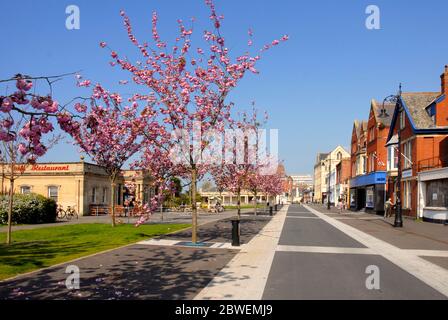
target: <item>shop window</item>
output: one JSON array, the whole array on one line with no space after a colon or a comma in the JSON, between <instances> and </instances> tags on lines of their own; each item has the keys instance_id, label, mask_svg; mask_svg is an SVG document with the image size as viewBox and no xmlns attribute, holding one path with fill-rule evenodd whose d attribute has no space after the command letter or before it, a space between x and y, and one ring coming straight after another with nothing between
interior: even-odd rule
<instances>
[{"instance_id":1,"label":"shop window","mask_svg":"<svg viewBox=\"0 0 448 320\"><path fill-rule=\"evenodd\" d=\"M49 186L48 189L48 196L49 198L54 200L57 204L58 200L58 193L59 189L58 186Z\"/></svg>"},{"instance_id":2,"label":"shop window","mask_svg":"<svg viewBox=\"0 0 448 320\"><path fill-rule=\"evenodd\" d=\"M374 208L374 188L372 187L370 187L366 189L366 207L369 208Z\"/></svg>"},{"instance_id":3,"label":"shop window","mask_svg":"<svg viewBox=\"0 0 448 320\"><path fill-rule=\"evenodd\" d=\"M408 209L412 208L411 207L411 197L412 193L411 182L409 181L405 181L403 184L403 188L402 192L403 198L402 200L403 208Z\"/></svg>"},{"instance_id":4,"label":"shop window","mask_svg":"<svg viewBox=\"0 0 448 320\"><path fill-rule=\"evenodd\" d=\"M31 186L21 186L20 189L20 193L23 194L30 194L31 192Z\"/></svg>"},{"instance_id":5,"label":"shop window","mask_svg":"<svg viewBox=\"0 0 448 320\"><path fill-rule=\"evenodd\" d=\"M448 207L448 179L441 179L439 180L435 180L426 182L426 207Z\"/></svg>"}]
</instances>

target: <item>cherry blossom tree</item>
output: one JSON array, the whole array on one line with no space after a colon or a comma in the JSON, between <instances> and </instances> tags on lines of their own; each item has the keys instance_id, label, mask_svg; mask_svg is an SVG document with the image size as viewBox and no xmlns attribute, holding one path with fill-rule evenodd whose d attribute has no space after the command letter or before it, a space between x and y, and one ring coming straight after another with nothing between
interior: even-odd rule
<instances>
[{"instance_id":1,"label":"cherry blossom tree","mask_svg":"<svg viewBox=\"0 0 448 320\"><path fill-rule=\"evenodd\" d=\"M103 168L109 176L111 189L110 197L112 226L116 226L115 215L115 200L116 180L126 162L138 152L141 146L144 134L150 139L157 134L157 123L155 119L156 113L153 109L153 104L146 97L134 96L128 99L127 104L123 106L124 102L120 94L109 92L99 84L95 84L90 99L75 103L74 108L81 120L77 121L73 114L67 112L57 118L61 128L71 135L75 144L97 164ZM90 81L77 82L79 86L90 86ZM144 106L140 107L142 101Z\"/></svg>"},{"instance_id":2,"label":"cherry blossom tree","mask_svg":"<svg viewBox=\"0 0 448 320\"><path fill-rule=\"evenodd\" d=\"M0 80L0 83L5 84L15 83L16 91L10 94L4 96L0 96L0 142L2 146L0 153L2 165L7 166L7 170L3 170L2 175L3 179L9 180L8 226L6 243L10 244L12 240L11 234L12 216L12 212L14 197L15 180L23 173L23 170L28 163L35 163L38 158L43 156L51 146L57 142L59 136L51 135L54 129L53 121L58 117L62 107L52 97L52 84L65 75L45 77L33 77L20 74L17 74L10 79ZM48 84L49 92L47 95L39 95L35 90L31 90L36 82L41 80ZM10 89L6 86L6 90Z\"/></svg>"},{"instance_id":3,"label":"cherry blossom tree","mask_svg":"<svg viewBox=\"0 0 448 320\"><path fill-rule=\"evenodd\" d=\"M225 39L221 33L221 27L224 17L218 14L212 1L206 0L206 4L210 10L211 29L203 32L204 46L193 46L192 41L194 20L191 21L191 26L187 26L182 20L178 20L179 35L171 46L161 39L158 30L158 15L154 12L152 16L152 47L146 42L140 42L134 34L130 20L124 11L120 13L124 20L130 41L137 47L143 59L134 63L108 46L106 42L101 42L100 47L111 49L112 64L130 72L133 82L148 89L158 107L162 120L166 127L173 131L184 130L191 135L195 129L198 133L195 138L199 138L200 142L192 138L181 162L184 168L185 176L191 183L193 211L192 218L192 242L197 243L197 217L196 198L197 182L205 172L209 170L208 164L201 162L202 153L210 143L204 136L207 131L212 130L219 132L224 130L226 122L230 119L231 103L226 101L229 94L237 86L239 82L248 72L258 73L255 67L264 52L289 38L286 35L265 45L258 53L251 55L248 51L233 59ZM184 139L177 135L173 142L177 144L183 143ZM252 31L249 31L249 38L248 45L252 47Z\"/></svg>"}]
</instances>

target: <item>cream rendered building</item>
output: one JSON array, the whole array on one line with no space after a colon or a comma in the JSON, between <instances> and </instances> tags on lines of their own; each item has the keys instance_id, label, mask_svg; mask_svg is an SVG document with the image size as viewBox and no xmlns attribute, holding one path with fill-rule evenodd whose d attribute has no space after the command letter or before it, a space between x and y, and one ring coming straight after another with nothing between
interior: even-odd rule
<instances>
[{"instance_id":1,"label":"cream rendered building","mask_svg":"<svg viewBox=\"0 0 448 320\"><path fill-rule=\"evenodd\" d=\"M68 206L74 207L78 214L83 215L93 214L96 207L105 207L110 206L111 192L111 187L109 177L103 168L97 165L82 161L71 163L53 163L21 164L16 166L14 171L20 173L15 181L14 189L16 193L36 193L53 199L65 209ZM150 181L150 177L139 172L128 170L123 170L117 179L115 191L115 203L118 205L123 205L125 199L129 196L133 196L144 203L148 202L153 191L149 185ZM135 180L136 188L135 194L130 194L124 184L131 181ZM9 181L4 176L2 179L2 190L5 194L9 189ZM5 164L3 169L7 177L8 165Z\"/></svg>"},{"instance_id":2,"label":"cream rendered building","mask_svg":"<svg viewBox=\"0 0 448 320\"><path fill-rule=\"evenodd\" d=\"M350 157L350 153L345 150L342 146L338 146L329 153L320 153L317 155L316 162L314 168L314 201L320 203L324 203L327 197L329 186L330 172L335 170L337 164L344 158Z\"/></svg>"}]
</instances>

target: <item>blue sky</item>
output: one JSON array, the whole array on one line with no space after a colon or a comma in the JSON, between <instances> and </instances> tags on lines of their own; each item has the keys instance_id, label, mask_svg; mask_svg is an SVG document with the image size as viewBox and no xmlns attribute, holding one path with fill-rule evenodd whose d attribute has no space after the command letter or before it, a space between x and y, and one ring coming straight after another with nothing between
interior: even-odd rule
<instances>
[{"instance_id":1,"label":"blue sky","mask_svg":"<svg viewBox=\"0 0 448 320\"><path fill-rule=\"evenodd\" d=\"M254 29L255 45L260 46L284 34L290 35L290 41L268 52L258 66L261 75L248 75L230 98L240 108L249 108L252 100L256 101L259 109L267 110L270 115L269 128L279 128L280 156L284 160L289 173L312 173L315 153L327 151L337 145L349 146L353 120L367 118L371 98L381 99L397 90L398 84L402 82L404 91L440 91L439 76L448 60L448 45L446 29L446 17L448 2L444 0L430 0L422 2L401 0L378 1L346 0L342 1L256 0L215 0L219 12L225 15L223 34L231 50L242 53L246 48L248 27ZM202 0L64 1L58 0L1 1L0 35L2 40L0 66L0 79L7 78L19 72L32 75L50 75L81 70L85 77L113 88L125 74L110 67L108 54L97 45L102 40L123 53L135 54L135 48L130 45L119 14L120 9L124 9L130 17L136 34L140 39L151 39L151 11L158 10L160 20L159 29L162 36L169 40L177 34L177 18L187 20L193 16L197 18L196 31L201 31L208 22L208 13ZM43 161L76 161L80 158L76 148L67 143L61 143L47 153ZM70 77L54 86L56 100L63 102L79 94ZM81 30L66 30L65 25L65 7L74 3L80 8ZM366 7L370 4L377 5L381 11L381 30L369 30L365 27Z\"/></svg>"}]
</instances>

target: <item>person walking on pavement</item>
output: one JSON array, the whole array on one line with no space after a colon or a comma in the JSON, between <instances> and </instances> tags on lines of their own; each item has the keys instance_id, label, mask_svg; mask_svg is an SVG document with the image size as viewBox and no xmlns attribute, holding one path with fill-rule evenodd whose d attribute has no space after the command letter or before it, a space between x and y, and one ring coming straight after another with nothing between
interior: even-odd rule
<instances>
[{"instance_id":1,"label":"person walking on pavement","mask_svg":"<svg viewBox=\"0 0 448 320\"><path fill-rule=\"evenodd\" d=\"M391 198L389 196L389 198L385 203L384 208L385 212L384 214L384 218L387 218L392 216L392 211L394 204Z\"/></svg>"}]
</instances>

